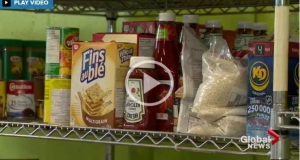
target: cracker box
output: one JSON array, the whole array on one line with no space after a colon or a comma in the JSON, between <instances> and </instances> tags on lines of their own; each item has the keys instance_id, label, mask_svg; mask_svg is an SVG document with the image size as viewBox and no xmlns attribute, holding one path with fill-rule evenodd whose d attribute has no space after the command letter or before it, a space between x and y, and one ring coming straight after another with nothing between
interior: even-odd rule
<instances>
[{"instance_id":1,"label":"cracker box","mask_svg":"<svg viewBox=\"0 0 300 160\"><path fill-rule=\"evenodd\" d=\"M70 120L70 126L77 126L105 127L110 128L122 128L123 116L126 92L125 89L125 79L128 69L131 56L136 56L136 44L124 43L118 43L114 42L110 43L96 42L74 42L72 45L72 68L71 91Z\"/></svg>"},{"instance_id":2,"label":"cracker box","mask_svg":"<svg viewBox=\"0 0 300 160\"><path fill-rule=\"evenodd\" d=\"M127 33L129 34L123 33L97 33L93 34L93 41L100 42L109 42L113 41L120 42L133 43L137 44L137 53L139 56L143 56L152 57L155 47L155 35L149 34L145 34Z\"/></svg>"},{"instance_id":3,"label":"cracker box","mask_svg":"<svg viewBox=\"0 0 300 160\"><path fill-rule=\"evenodd\" d=\"M267 137L268 135L267 131L270 125L270 117L271 111L273 104L272 99L273 101L273 60L274 46L273 42L261 41L254 41L249 43L248 64L248 90L247 119L246 132L247 136L252 136Z\"/></svg>"}]
</instances>

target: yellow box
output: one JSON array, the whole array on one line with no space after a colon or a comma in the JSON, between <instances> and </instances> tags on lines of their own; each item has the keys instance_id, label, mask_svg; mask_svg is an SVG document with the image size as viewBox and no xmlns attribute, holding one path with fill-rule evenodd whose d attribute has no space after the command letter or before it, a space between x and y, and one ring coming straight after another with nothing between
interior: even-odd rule
<instances>
[{"instance_id":1,"label":"yellow box","mask_svg":"<svg viewBox=\"0 0 300 160\"><path fill-rule=\"evenodd\" d=\"M70 125L75 126L86 126L99 127L118 128L122 128L123 116L125 101L125 97L126 93L125 88L125 80L126 74L129 68L129 61L131 56L136 56L137 54L136 44L126 43L119 43L111 42L113 43L93 42L74 42L72 45L72 67L71 90L70 119Z\"/></svg>"},{"instance_id":2,"label":"yellow box","mask_svg":"<svg viewBox=\"0 0 300 160\"><path fill-rule=\"evenodd\" d=\"M4 80L0 80L0 119L2 119L6 117L6 82Z\"/></svg>"}]
</instances>

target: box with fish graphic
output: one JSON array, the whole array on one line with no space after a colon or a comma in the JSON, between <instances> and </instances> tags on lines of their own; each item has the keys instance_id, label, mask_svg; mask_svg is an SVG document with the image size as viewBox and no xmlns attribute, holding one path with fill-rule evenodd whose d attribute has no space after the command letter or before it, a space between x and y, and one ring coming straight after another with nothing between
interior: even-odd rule
<instances>
[{"instance_id":1,"label":"box with fish graphic","mask_svg":"<svg viewBox=\"0 0 300 160\"><path fill-rule=\"evenodd\" d=\"M254 41L249 43L248 64L248 89L247 120L246 133L248 136L252 136L267 137L268 135L267 131L268 131L270 123L270 116L272 107L273 93L273 63L274 43L265 41Z\"/></svg>"},{"instance_id":2,"label":"box with fish graphic","mask_svg":"<svg viewBox=\"0 0 300 160\"><path fill-rule=\"evenodd\" d=\"M122 128L122 124L124 111L125 97L126 93L125 88L125 79L128 69L131 56L136 56L136 44L126 43L118 43L114 42L110 43L98 42L74 42L72 45L72 67L71 92L70 117L70 125L81 126L103 127L112 128Z\"/></svg>"}]
</instances>

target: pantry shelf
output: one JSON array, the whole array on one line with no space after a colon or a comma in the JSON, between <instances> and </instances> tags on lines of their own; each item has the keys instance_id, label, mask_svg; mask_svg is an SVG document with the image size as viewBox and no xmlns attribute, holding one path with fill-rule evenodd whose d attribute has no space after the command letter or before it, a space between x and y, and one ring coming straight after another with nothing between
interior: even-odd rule
<instances>
[{"instance_id":1,"label":"pantry shelf","mask_svg":"<svg viewBox=\"0 0 300 160\"><path fill-rule=\"evenodd\" d=\"M169 10L174 12L176 15L191 14L205 15L220 14L231 14L254 13L274 13L274 0L199 0L132 0L67 0L54 0L54 10L35 10L35 12L40 13L49 13L72 14L81 14L101 16L106 16L106 12L113 12L117 13L116 17L132 17L157 16L160 11L165 11ZM299 12L299 0L290 0L290 12Z\"/></svg>"},{"instance_id":2,"label":"pantry shelf","mask_svg":"<svg viewBox=\"0 0 300 160\"><path fill-rule=\"evenodd\" d=\"M176 133L158 132L139 131L115 129L96 128L86 127L79 127L61 126L31 123L5 122L0 122L0 135L3 136L29 137L34 138L38 138L62 140L91 142L122 145L137 146L159 148L164 148L199 152L214 153L221 153L243 155L249 155L268 156L267 149L259 152L249 149L247 145L244 145L239 142L239 138L229 138L219 137L207 138L190 135Z\"/></svg>"},{"instance_id":3,"label":"pantry shelf","mask_svg":"<svg viewBox=\"0 0 300 160\"><path fill-rule=\"evenodd\" d=\"M300 122L299 113L300 112L279 112L279 116L281 116L290 117L292 121L293 120L298 120L296 121ZM281 129L295 130L299 130L299 128L300 130L299 125L298 126L288 125L282 125L278 127Z\"/></svg>"}]
</instances>

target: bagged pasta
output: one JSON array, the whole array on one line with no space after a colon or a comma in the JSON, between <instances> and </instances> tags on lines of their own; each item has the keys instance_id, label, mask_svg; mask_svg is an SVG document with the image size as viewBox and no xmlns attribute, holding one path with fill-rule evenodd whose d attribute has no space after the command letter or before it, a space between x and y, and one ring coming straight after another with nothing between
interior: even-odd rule
<instances>
[{"instance_id":1,"label":"bagged pasta","mask_svg":"<svg viewBox=\"0 0 300 160\"><path fill-rule=\"evenodd\" d=\"M211 47L208 51L203 54L202 61L202 66L203 82L199 87L196 95L192 109L192 112L199 113L206 108L214 108L238 106L246 105L247 99L247 68L242 65L240 61L236 60L232 57L225 40L218 39L211 43Z\"/></svg>"}]
</instances>

